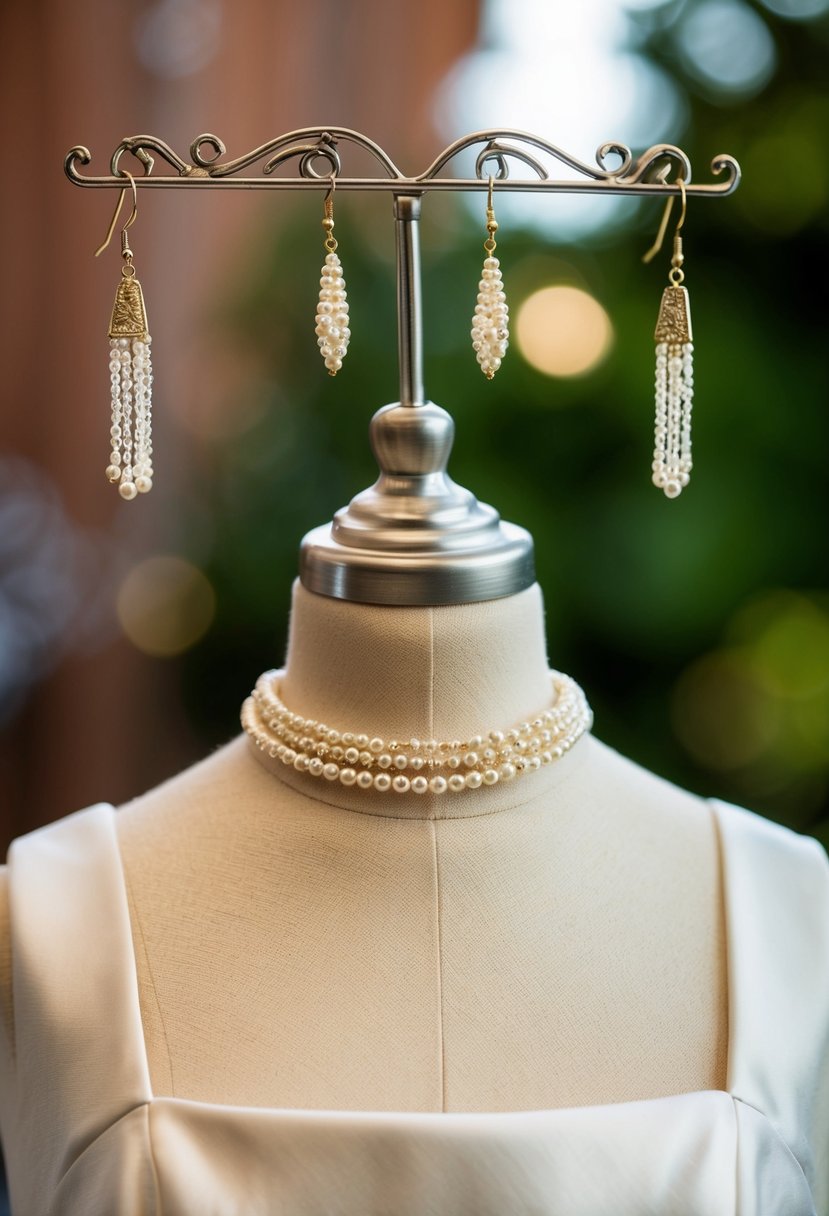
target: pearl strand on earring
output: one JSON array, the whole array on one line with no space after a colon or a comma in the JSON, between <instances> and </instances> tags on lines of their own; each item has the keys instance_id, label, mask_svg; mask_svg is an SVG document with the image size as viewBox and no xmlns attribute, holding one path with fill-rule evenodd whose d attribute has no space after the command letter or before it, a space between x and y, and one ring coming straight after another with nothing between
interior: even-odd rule
<instances>
[{"instance_id":1,"label":"pearl strand on earring","mask_svg":"<svg viewBox=\"0 0 829 1216\"><path fill-rule=\"evenodd\" d=\"M476 352L477 361L487 378L491 379L500 367L508 345L508 311L500 267L499 259L489 255L484 261L471 332L473 348Z\"/></svg>"},{"instance_id":2,"label":"pearl strand on earring","mask_svg":"<svg viewBox=\"0 0 829 1216\"><path fill-rule=\"evenodd\" d=\"M531 772L560 759L592 725L592 713L581 688L569 677L557 672L551 673L555 699L553 705L533 719L505 731L495 730L461 741L384 740L377 736L334 729L316 720L304 718L288 709L278 694L281 671L265 671L242 707L241 722L254 744L272 758L309 775L368 790L441 794L495 784Z\"/></svg>"},{"instance_id":3,"label":"pearl strand on earring","mask_svg":"<svg viewBox=\"0 0 829 1216\"><path fill-rule=\"evenodd\" d=\"M341 369L343 360L347 352L351 332L349 328L349 307L341 262L336 252L331 251L326 255L321 274L319 300L315 321L318 345L327 370L332 377Z\"/></svg>"}]
</instances>

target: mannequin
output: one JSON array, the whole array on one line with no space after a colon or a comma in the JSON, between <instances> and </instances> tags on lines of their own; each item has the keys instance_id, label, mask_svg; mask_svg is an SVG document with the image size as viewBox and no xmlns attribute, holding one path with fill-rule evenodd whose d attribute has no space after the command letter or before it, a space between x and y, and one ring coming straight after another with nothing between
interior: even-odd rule
<instances>
[{"instance_id":1,"label":"mannequin","mask_svg":"<svg viewBox=\"0 0 829 1216\"><path fill-rule=\"evenodd\" d=\"M660 1210L682 1216L812 1216L828 1195L829 1060L829 866L819 846L747 813L686 794L617 755L582 729L590 716L563 685L560 747L551 746L544 719L526 770L508 735L497 774L458 745L435 752L447 771L463 755L467 783L451 794L425 782L416 744L388 740L461 740L531 722L555 703L530 537L446 476L454 424L421 393L416 196L397 196L401 402L378 410L369 429L380 478L303 542L279 709L265 696L242 714L264 751L244 732L199 764L118 809L98 804L16 841L0 882L0 1117L16 1214L119 1212L119 1216L299 1212L306 1216L504 1216L639 1216ZM311 760L311 736L319 725L385 741L402 768L391 793L369 774ZM277 749L272 738L293 713L308 720ZM339 751L349 767L374 763Z\"/></svg>"},{"instance_id":2,"label":"mannequin","mask_svg":"<svg viewBox=\"0 0 829 1216\"><path fill-rule=\"evenodd\" d=\"M562 760L513 782L448 796L387 796L323 782L267 759L242 735L205 761L120 809L117 832L128 890L143 1023L154 1093L237 1106L418 1111L509 1111L609 1103L724 1087L728 1025L723 917L716 829L708 804L642 771L587 735ZM551 701L539 588L480 604L407 609L350 604L314 594L296 583L283 697L298 713L384 736L462 737L529 718Z\"/></svg>"}]
</instances>

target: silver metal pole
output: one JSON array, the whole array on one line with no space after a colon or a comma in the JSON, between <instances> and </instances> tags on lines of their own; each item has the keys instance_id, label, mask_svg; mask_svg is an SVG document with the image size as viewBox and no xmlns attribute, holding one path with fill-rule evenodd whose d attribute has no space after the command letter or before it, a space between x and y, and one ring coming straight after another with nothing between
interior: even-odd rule
<instances>
[{"instance_id":1,"label":"silver metal pole","mask_svg":"<svg viewBox=\"0 0 829 1216\"><path fill-rule=\"evenodd\" d=\"M419 230L422 198L418 195L396 195L394 199L394 212L396 224L398 336L400 391L400 405L417 406L424 404L422 353L423 345L422 336L421 276Z\"/></svg>"}]
</instances>

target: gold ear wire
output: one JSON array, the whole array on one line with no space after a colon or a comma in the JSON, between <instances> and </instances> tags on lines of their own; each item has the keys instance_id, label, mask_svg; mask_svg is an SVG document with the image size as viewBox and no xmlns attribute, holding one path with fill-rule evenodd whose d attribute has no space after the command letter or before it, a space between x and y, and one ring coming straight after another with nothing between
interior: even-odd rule
<instances>
[{"instance_id":1,"label":"gold ear wire","mask_svg":"<svg viewBox=\"0 0 829 1216\"><path fill-rule=\"evenodd\" d=\"M667 200L654 243L651 247L642 257L642 263L649 263L658 254L662 247L674 202L675 196L671 195ZM687 199L684 179L678 178L676 184L680 187L681 201L681 211L674 235L674 247L676 252L678 238L685 221L687 208Z\"/></svg>"},{"instance_id":2,"label":"gold ear wire","mask_svg":"<svg viewBox=\"0 0 829 1216\"><path fill-rule=\"evenodd\" d=\"M104 240L93 256L98 256L109 246L124 200L128 187L124 187L121 192ZM126 173L132 189L133 201L132 213L122 229L123 234L133 225L137 216L137 190L135 181L131 174ZM122 240L122 247L126 244Z\"/></svg>"}]
</instances>

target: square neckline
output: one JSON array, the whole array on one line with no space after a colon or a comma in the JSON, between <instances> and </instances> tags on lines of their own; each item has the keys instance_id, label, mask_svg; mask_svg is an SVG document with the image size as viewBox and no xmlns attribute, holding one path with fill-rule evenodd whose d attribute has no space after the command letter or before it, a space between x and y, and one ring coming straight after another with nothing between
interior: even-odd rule
<instances>
[{"instance_id":1,"label":"square neckline","mask_svg":"<svg viewBox=\"0 0 829 1216\"><path fill-rule=\"evenodd\" d=\"M133 1047L141 1063L146 1081L149 1106L155 1102L180 1103L203 1109L270 1113L284 1115L355 1117L374 1115L426 1119L445 1119L452 1116L498 1118L607 1108L633 1107L645 1102L661 1102L703 1095L723 1095L735 1101L733 1070L735 1058L734 1028L736 1023L736 995L733 990L733 961L732 921L727 875L725 835L721 816L734 808L715 799L702 799L711 814L716 836L721 898L725 923L726 1006L727 1026L725 1072L725 1088L683 1091L661 1095L654 1098L634 1099L581 1106L541 1107L503 1111L442 1111L358 1110L322 1107L280 1107L211 1102L177 1095L155 1094L139 994L139 974L126 873L116 827L117 808L111 803L99 804L109 810L112 841L118 872L122 906L129 937L129 955L127 960L137 1040Z\"/></svg>"}]
</instances>

